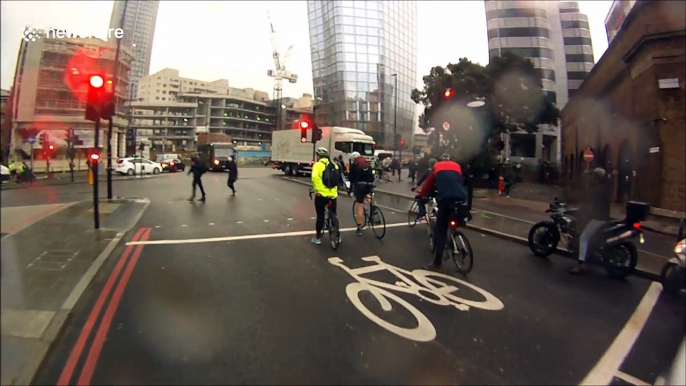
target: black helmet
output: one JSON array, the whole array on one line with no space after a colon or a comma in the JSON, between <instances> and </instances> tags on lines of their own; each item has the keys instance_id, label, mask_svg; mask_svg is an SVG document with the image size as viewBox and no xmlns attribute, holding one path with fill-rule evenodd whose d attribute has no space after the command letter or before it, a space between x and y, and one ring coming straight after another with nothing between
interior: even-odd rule
<instances>
[{"instance_id":1,"label":"black helmet","mask_svg":"<svg viewBox=\"0 0 686 386\"><path fill-rule=\"evenodd\" d=\"M437 164L437 159L433 158L431 158L430 160L429 158L428 164L431 169L435 164L436 162Z\"/></svg>"},{"instance_id":2,"label":"black helmet","mask_svg":"<svg viewBox=\"0 0 686 386\"><path fill-rule=\"evenodd\" d=\"M450 160L451 157L450 156L448 153L443 153L445 154L441 155L440 159L441 161L445 161Z\"/></svg>"}]
</instances>

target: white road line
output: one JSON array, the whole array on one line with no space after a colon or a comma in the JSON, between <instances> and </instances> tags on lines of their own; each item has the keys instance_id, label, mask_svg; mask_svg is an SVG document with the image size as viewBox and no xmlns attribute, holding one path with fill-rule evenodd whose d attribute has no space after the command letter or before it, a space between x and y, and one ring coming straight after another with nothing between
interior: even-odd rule
<instances>
[{"instance_id":1,"label":"white road line","mask_svg":"<svg viewBox=\"0 0 686 386\"><path fill-rule=\"evenodd\" d=\"M270 221L267 219L266 219L262 221L266 223Z\"/></svg>"},{"instance_id":2,"label":"white road line","mask_svg":"<svg viewBox=\"0 0 686 386\"><path fill-rule=\"evenodd\" d=\"M187 227L187 225L185 224L180 225L183 227Z\"/></svg>"},{"instance_id":3,"label":"white road line","mask_svg":"<svg viewBox=\"0 0 686 386\"><path fill-rule=\"evenodd\" d=\"M628 383L638 386L650 386L650 384L635 377L629 374L625 373L621 371L618 371L615 376L623 380Z\"/></svg>"},{"instance_id":4,"label":"white road line","mask_svg":"<svg viewBox=\"0 0 686 386\"><path fill-rule=\"evenodd\" d=\"M129 242L125 245L163 245L186 244L220 242L262 239L288 237L308 235L312 235L314 233L311 229L306 231L300 231L279 233L233 236L217 237L211 238L176 240L162 240L140 241L135 241ZM391 228L404 226L408 226L407 222L402 223L388 224L387 223L386 228ZM356 227L340 229L341 232L347 232L356 231Z\"/></svg>"},{"instance_id":5,"label":"white road line","mask_svg":"<svg viewBox=\"0 0 686 386\"><path fill-rule=\"evenodd\" d=\"M153 227L155 228L161 228L161 226L157 225L155 226Z\"/></svg>"},{"instance_id":6,"label":"white road line","mask_svg":"<svg viewBox=\"0 0 686 386\"><path fill-rule=\"evenodd\" d=\"M600 360L581 383L581 385L609 385L613 378L618 372L619 368L635 343L661 293L662 287L660 283L656 282L652 282L634 313L616 338Z\"/></svg>"},{"instance_id":7,"label":"white road line","mask_svg":"<svg viewBox=\"0 0 686 386\"><path fill-rule=\"evenodd\" d=\"M241 224L244 222L241 221L237 221L237 224Z\"/></svg>"},{"instance_id":8,"label":"white road line","mask_svg":"<svg viewBox=\"0 0 686 386\"><path fill-rule=\"evenodd\" d=\"M287 218L287 221L291 221L294 219L292 218Z\"/></svg>"},{"instance_id":9,"label":"white road line","mask_svg":"<svg viewBox=\"0 0 686 386\"><path fill-rule=\"evenodd\" d=\"M209 223L209 226L213 226L216 224L214 223Z\"/></svg>"}]
</instances>

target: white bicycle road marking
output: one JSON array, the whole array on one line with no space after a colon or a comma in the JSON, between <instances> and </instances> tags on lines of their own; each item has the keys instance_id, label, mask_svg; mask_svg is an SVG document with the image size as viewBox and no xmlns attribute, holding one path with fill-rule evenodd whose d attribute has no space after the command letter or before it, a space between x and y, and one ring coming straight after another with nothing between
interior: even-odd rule
<instances>
[{"instance_id":1,"label":"white bicycle road marking","mask_svg":"<svg viewBox=\"0 0 686 386\"><path fill-rule=\"evenodd\" d=\"M494 311L503 310L504 304L498 298L486 291L472 284L448 275L421 269L409 271L383 262L379 256L362 257L362 261L373 262L377 264L353 269L348 268L339 257L328 258L329 263L342 269L358 281L347 285L346 294L355 307L364 315L378 325L393 333L410 340L421 342L429 342L436 338L436 331L434 325L422 312L406 301L388 290L396 291L415 295L422 299L434 304L442 306L451 306L461 311L468 311L471 307ZM417 322L417 327L411 328L405 328L390 323L372 312L361 301L359 295L361 291L369 291L378 302L382 309L387 312L391 311L393 307L389 299L403 307L413 315ZM395 284L391 284L362 277L362 275L380 271L388 271L398 278ZM479 293L486 300L473 300L462 298L454 293L459 290L459 286L467 287Z\"/></svg>"}]
</instances>

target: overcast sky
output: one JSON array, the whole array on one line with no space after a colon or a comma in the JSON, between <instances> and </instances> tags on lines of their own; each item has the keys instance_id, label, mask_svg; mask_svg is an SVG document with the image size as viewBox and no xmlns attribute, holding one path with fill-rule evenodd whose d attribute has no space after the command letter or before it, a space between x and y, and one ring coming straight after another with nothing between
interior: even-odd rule
<instances>
[{"instance_id":1,"label":"overcast sky","mask_svg":"<svg viewBox=\"0 0 686 386\"><path fill-rule=\"evenodd\" d=\"M267 14L269 10L277 32L279 48L284 53L290 44L295 45L289 64L290 70L300 76L297 84L285 83L283 96L299 97L304 93L312 93L311 65L306 1L160 1L152 53L151 74L166 67L180 69L180 76L208 81L224 78L229 80L230 87L252 88L272 93L273 79L267 76L267 70L274 67ZM435 65L445 65L464 57L484 65L489 62L484 1L418 1L418 66L417 87L422 87L421 78ZM8 90L12 84L20 41L25 24L42 29L49 27L80 31L106 31L109 24L113 1L20 1L4 0L0 3L1 87ZM595 60L599 59L607 48L604 20L613 1L579 1L581 10L589 17Z\"/></svg>"}]
</instances>

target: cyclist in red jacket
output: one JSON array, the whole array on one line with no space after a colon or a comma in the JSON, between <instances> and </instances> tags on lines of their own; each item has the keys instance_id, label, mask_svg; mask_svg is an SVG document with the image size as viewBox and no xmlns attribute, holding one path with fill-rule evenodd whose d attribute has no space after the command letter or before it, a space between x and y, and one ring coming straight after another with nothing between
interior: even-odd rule
<instances>
[{"instance_id":1,"label":"cyclist in red jacket","mask_svg":"<svg viewBox=\"0 0 686 386\"><path fill-rule=\"evenodd\" d=\"M467 201L467 193L464 187L464 181L460 165L450 160L449 154L444 154L434 166L432 171L423 185L421 191L416 198L421 199L427 197L435 188L437 192L436 197L438 212L433 232L435 252L434 263L424 268L436 270L441 268L442 258L447 238L450 210L459 202Z\"/></svg>"}]
</instances>

